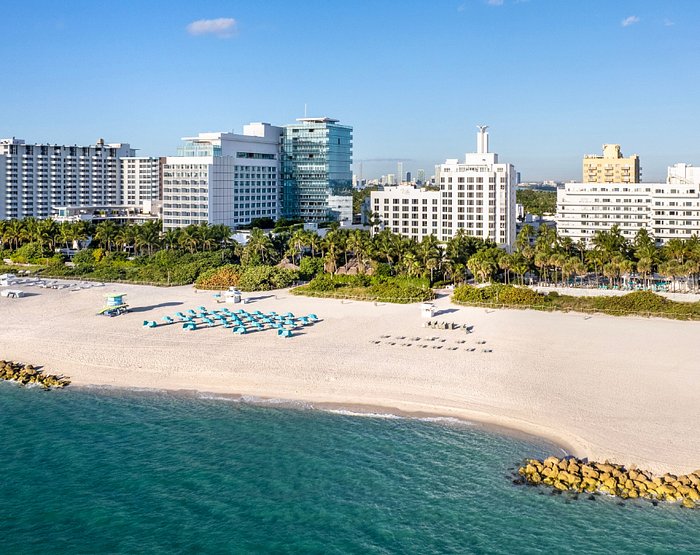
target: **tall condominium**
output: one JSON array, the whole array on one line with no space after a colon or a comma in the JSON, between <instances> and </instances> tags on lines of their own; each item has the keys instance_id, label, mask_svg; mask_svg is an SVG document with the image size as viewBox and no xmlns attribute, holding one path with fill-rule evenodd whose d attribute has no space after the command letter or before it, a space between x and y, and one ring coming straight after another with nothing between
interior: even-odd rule
<instances>
[{"instance_id":1,"label":"tall condominium","mask_svg":"<svg viewBox=\"0 0 700 555\"><path fill-rule=\"evenodd\" d=\"M59 206L103 206L120 205L122 201L121 159L134 156L135 151L127 144L107 144L101 139L93 146L73 146L42 144L26 144L24 140L12 138L0 140L0 219L24 218L28 217L49 218Z\"/></svg>"},{"instance_id":2,"label":"tall condominium","mask_svg":"<svg viewBox=\"0 0 700 555\"><path fill-rule=\"evenodd\" d=\"M497 154L489 151L487 126L479 126L476 152L466 154L463 163L456 159L450 159L436 167L436 182L439 186L439 192L414 189L409 186L385 187L384 191L371 193L372 212L379 214L380 225L375 226L375 231L384 228L419 240L426 235L435 235L440 241L447 241L461 229L469 235L492 240L507 247L515 242L516 214L515 192L516 174L513 164L499 163Z\"/></svg>"},{"instance_id":3,"label":"tall condominium","mask_svg":"<svg viewBox=\"0 0 700 555\"><path fill-rule=\"evenodd\" d=\"M285 126L282 144L282 186L283 216L301 219L310 222L321 222L333 217L332 208L329 203L329 197L351 195L352 183L352 127L338 124L338 119L324 118L299 118L295 124Z\"/></svg>"},{"instance_id":4,"label":"tall condominium","mask_svg":"<svg viewBox=\"0 0 700 555\"><path fill-rule=\"evenodd\" d=\"M225 133L201 133L195 137L187 137L177 156L166 157L163 166L163 220L164 228L184 227L198 223L223 224L234 227L250 223L253 219L266 217L277 219L280 215L280 167L279 152L283 129L266 123L252 123L243 127L243 134Z\"/></svg>"},{"instance_id":5,"label":"tall condominium","mask_svg":"<svg viewBox=\"0 0 700 555\"><path fill-rule=\"evenodd\" d=\"M603 147L603 155L585 155L583 159L582 168L583 175L582 180L585 183L639 183L641 175L639 157L634 155L625 158L622 154L620 145L614 144L605 144Z\"/></svg>"},{"instance_id":6,"label":"tall condominium","mask_svg":"<svg viewBox=\"0 0 700 555\"><path fill-rule=\"evenodd\" d=\"M162 176L161 166L163 161L158 157L127 157L121 159L122 202L127 205L137 206L145 203L157 201L161 198Z\"/></svg>"},{"instance_id":7,"label":"tall condominium","mask_svg":"<svg viewBox=\"0 0 700 555\"><path fill-rule=\"evenodd\" d=\"M669 239L676 238L686 239L700 234L700 169L686 164L677 164L669 168L666 183L632 183L624 182L602 183L566 183L557 190L557 225L559 233L576 241L582 241L590 246L592 239L598 231L606 231L616 224L626 238L632 240L641 228L645 228L651 236L655 237L657 244L665 244Z\"/></svg>"},{"instance_id":8,"label":"tall condominium","mask_svg":"<svg viewBox=\"0 0 700 555\"><path fill-rule=\"evenodd\" d=\"M516 172L512 164L498 162L498 154L489 152L489 137L486 126L479 126L477 137L477 152L465 154L465 160L462 164L458 160L450 159L438 167L437 182L440 186L442 200L444 207L440 227L443 240L454 236L459 229L464 229L468 235L489 239L503 245L511 245L515 242L516 226L516 205L515 198Z\"/></svg>"},{"instance_id":9,"label":"tall condominium","mask_svg":"<svg viewBox=\"0 0 700 555\"><path fill-rule=\"evenodd\" d=\"M410 237L419 241L429 235L441 236L439 226L442 210L441 196L440 192L407 185L387 186L382 190L370 192L370 199L371 212L378 217L379 222L373 229L374 233L386 228L395 233Z\"/></svg>"}]
</instances>

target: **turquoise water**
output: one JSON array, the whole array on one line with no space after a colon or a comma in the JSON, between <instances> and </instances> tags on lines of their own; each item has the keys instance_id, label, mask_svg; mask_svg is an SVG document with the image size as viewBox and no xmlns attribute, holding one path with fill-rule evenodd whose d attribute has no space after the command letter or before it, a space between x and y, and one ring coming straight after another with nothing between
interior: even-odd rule
<instances>
[{"instance_id":1,"label":"turquoise water","mask_svg":"<svg viewBox=\"0 0 700 555\"><path fill-rule=\"evenodd\" d=\"M554 447L495 434L465 424L351 416L312 410L253 405L227 400L164 393L77 389L43 392L0 383L0 473L0 552L4 554L157 553L682 553L700 552L700 512L640 502L619 504L601 496L594 501L551 495L542 489L511 485L510 470L522 457L547 455Z\"/></svg>"}]
</instances>

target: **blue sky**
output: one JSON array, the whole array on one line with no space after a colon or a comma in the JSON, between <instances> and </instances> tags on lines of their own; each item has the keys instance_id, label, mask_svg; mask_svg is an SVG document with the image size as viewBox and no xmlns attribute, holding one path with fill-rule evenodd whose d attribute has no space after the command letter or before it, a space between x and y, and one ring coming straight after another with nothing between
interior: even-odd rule
<instances>
[{"instance_id":1,"label":"blue sky","mask_svg":"<svg viewBox=\"0 0 700 555\"><path fill-rule=\"evenodd\" d=\"M584 153L598 153L605 142L620 143L624 154L640 154L645 181L665 177L665 166L681 161L700 164L700 85L700 2L688 0L583 0L267 1L43 1L3 3L0 25L4 53L0 83L0 137L13 136L36 142L92 144L99 136L110 142L129 142L144 155L173 155L181 137L204 131L239 131L249 120L286 124L303 115L305 102L310 115L331 115L354 127L354 159L363 161L364 177L395 172L397 160L404 159L404 170L432 173L434 164L475 149L476 124L490 124L492 150L517 167L524 179L580 179L580 159Z\"/></svg>"}]
</instances>

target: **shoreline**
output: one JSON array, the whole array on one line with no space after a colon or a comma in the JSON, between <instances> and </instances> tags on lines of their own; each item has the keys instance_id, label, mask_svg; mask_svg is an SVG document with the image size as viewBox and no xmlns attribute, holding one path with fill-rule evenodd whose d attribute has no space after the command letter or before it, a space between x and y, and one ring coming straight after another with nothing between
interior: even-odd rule
<instances>
[{"instance_id":1,"label":"shoreline","mask_svg":"<svg viewBox=\"0 0 700 555\"><path fill-rule=\"evenodd\" d=\"M262 407L275 407L326 412L353 417L395 418L441 423L456 422L471 428L475 428L499 435L541 444L546 443L561 451L560 456L576 455L577 448L569 440L553 431L545 430L533 424L512 420L506 421L484 412L462 410L452 411L441 411L439 406L427 407L423 410L403 408L398 408L399 402L384 405L363 403L359 401L338 402L330 401L313 401L306 399L291 399L231 392L215 392L197 389L145 388L123 386L112 386L100 384L74 382L71 389L84 390L124 391L139 393L165 393L195 397L199 399L228 401Z\"/></svg>"},{"instance_id":2,"label":"shoreline","mask_svg":"<svg viewBox=\"0 0 700 555\"><path fill-rule=\"evenodd\" d=\"M389 413L417 417L453 418L493 428L496 433L522 433L550 443L579 458L635 465L657 472L688 473L700 467L700 377L697 373L699 322L525 310L488 310L457 305L444 295L434 301L438 313L433 320L473 326L473 332L425 328L418 304L391 304L297 296L285 290L247 294L250 304L228 306L253 311L319 315L321 322L299 329L292 338L278 338L272 330L238 336L220 326L185 332L179 324L144 328L143 320L162 322L162 317L195 307L224 308L210 296L186 287L163 288L108 283L97 289L35 291L25 299L0 299L0 356L68 375L75 386L102 386L289 400L331 410ZM96 315L106 293L125 292L132 312L113 318Z\"/></svg>"}]
</instances>

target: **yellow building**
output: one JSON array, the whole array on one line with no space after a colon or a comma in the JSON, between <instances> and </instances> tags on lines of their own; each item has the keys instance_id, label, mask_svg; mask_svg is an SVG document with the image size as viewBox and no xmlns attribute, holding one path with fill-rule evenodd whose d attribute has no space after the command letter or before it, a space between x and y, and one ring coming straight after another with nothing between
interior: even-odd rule
<instances>
[{"instance_id":1,"label":"yellow building","mask_svg":"<svg viewBox=\"0 0 700 555\"><path fill-rule=\"evenodd\" d=\"M640 183L640 169L639 158L636 154L626 158L622 156L620 145L614 144L605 144L603 147L603 155L585 155L583 159L583 177L582 181L585 183Z\"/></svg>"}]
</instances>

